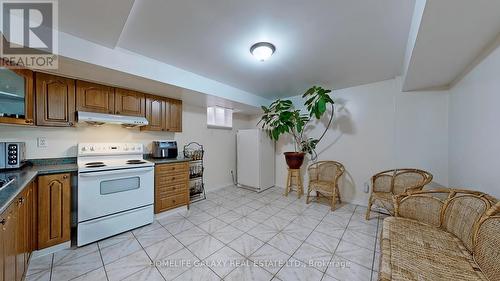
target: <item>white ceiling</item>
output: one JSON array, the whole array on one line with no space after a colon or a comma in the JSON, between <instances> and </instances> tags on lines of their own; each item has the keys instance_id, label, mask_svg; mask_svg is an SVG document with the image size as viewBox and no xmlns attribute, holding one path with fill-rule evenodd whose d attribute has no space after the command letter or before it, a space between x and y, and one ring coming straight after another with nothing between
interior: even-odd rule
<instances>
[{"instance_id":1,"label":"white ceiling","mask_svg":"<svg viewBox=\"0 0 500 281\"><path fill-rule=\"evenodd\" d=\"M60 5L60 30L108 47L120 47L264 97L291 96L299 94L312 85L318 84L337 89L393 78L400 74L415 0L272 0L237 1L217 0L206 1L194 0L85 0L61 0ZM276 54L268 61L261 63L250 56L249 47L257 41L270 41L277 46Z\"/></svg>"},{"instance_id":2,"label":"white ceiling","mask_svg":"<svg viewBox=\"0 0 500 281\"><path fill-rule=\"evenodd\" d=\"M489 47L500 32L500 0L427 0L421 23L403 86L403 90L421 90L448 86L461 76L481 53Z\"/></svg>"},{"instance_id":3,"label":"white ceiling","mask_svg":"<svg viewBox=\"0 0 500 281\"><path fill-rule=\"evenodd\" d=\"M110 48L115 47L123 29L135 0L59 0L59 30L88 40Z\"/></svg>"}]
</instances>

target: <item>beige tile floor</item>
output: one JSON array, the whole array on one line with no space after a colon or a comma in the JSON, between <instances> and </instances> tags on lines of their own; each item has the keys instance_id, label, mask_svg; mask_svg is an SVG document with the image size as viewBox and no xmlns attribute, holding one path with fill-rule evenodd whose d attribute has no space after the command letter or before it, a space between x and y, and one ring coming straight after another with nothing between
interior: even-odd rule
<instances>
[{"instance_id":1,"label":"beige tile floor","mask_svg":"<svg viewBox=\"0 0 500 281\"><path fill-rule=\"evenodd\" d=\"M54 281L75 280L108 281L129 280L202 280L280 280L284 281L303 280L334 280L365 281L376 280L379 256L378 238L380 234L382 218L373 216L369 222L364 220L365 208L360 206L344 204L332 212L327 204L313 202L307 205L304 198L297 200L294 192L285 198L280 188L274 188L259 194L234 187L229 187L207 194L208 199L191 205L190 211L183 211L161 218L150 225L112 237L84 247L65 250L31 260L26 280Z\"/></svg>"}]
</instances>

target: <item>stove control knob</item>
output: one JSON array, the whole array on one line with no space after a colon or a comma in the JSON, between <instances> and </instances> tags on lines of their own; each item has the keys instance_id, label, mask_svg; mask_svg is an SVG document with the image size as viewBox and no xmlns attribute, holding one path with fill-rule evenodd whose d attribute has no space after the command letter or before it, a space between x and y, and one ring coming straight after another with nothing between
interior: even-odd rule
<instances>
[{"instance_id":1,"label":"stove control knob","mask_svg":"<svg viewBox=\"0 0 500 281\"><path fill-rule=\"evenodd\" d=\"M93 146L91 146L90 149L90 151L95 151L95 147Z\"/></svg>"},{"instance_id":2,"label":"stove control knob","mask_svg":"<svg viewBox=\"0 0 500 281\"><path fill-rule=\"evenodd\" d=\"M131 149L132 151L136 151L134 150L137 148L133 147Z\"/></svg>"},{"instance_id":3,"label":"stove control knob","mask_svg":"<svg viewBox=\"0 0 500 281\"><path fill-rule=\"evenodd\" d=\"M82 152L83 150L83 152L87 150L87 149L84 145L81 149Z\"/></svg>"},{"instance_id":4,"label":"stove control knob","mask_svg":"<svg viewBox=\"0 0 500 281\"><path fill-rule=\"evenodd\" d=\"M128 151L129 149L126 145L123 149L124 151Z\"/></svg>"}]
</instances>

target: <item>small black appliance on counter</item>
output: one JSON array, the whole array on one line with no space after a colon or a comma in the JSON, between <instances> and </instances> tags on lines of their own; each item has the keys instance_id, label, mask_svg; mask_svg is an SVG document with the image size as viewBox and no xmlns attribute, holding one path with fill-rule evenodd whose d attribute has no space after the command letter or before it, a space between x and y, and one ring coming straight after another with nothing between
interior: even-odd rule
<instances>
[{"instance_id":1,"label":"small black appliance on counter","mask_svg":"<svg viewBox=\"0 0 500 281\"><path fill-rule=\"evenodd\" d=\"M155 158L177 158L178 154L177 142L175 141L153 141L152 146L152 157Z\"/></svg>"}]
</instances>

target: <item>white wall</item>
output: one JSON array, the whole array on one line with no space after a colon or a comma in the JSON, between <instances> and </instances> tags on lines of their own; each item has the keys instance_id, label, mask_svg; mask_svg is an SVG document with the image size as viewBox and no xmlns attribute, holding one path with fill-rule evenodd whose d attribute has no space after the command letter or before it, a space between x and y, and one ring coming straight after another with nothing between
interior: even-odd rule
<instances>
[{"instance_id":1,"label":"white wall","mask_svg":"<svg viewBox=\"0 0 500 281\"><path fill-rule=\"evenodd\" d=\"M147 150L150 151L152 140L174 139L178 141L179 149L182 154L182 146L192 141L202 143L206 151L205 158L207 190L229 185L233 182L229 171L235 169L235 135L236 129L249 127L249 122L245 116L234 115L233 124L235 129L231 130L210 129L206 128L206 108L190 106L185 104L183 108L183 133L175 133L139 131L139 129L126 129L116 125L107 125L100 127L95 127L84 125L74 128L60 128L30 127L0 125L0 141L25 141L27 145L27 159L66 157L75 157L77 152L76 145L80 142L136 142L144 144ZM48 148L38 148L36 137L47 137Z\"/></svg>"},{"instance_id":2,"label":"white wall","mask_svg":"<svg viewBox=\"0 0 500 281\"><path fill-rule=\"evenodd\" d=\"M364 184L368 182L371 176L377 172L387 169L406 167L413 167L428 170L433 174L437 183L447 186L448 180L448 160L447 137L448 127L447 120L448 92L401 93L401 82L399 78L346 89L334 91L333 96L338 102L335 122L323 140L318 146L319 160L335 160L344 164L347 172L341 185L341 193L344 200L350 202L363 205L367 204L368 194L364 192ZM276 168L276 185L285 186L286 166L282 152L294 150L289 139L283 138L277 143ZM319 136L321 130L326 122L319 122L311 131L311 135ZM291 98L296 104L300 97ZM307 176L303 181L307 184Z\"/></svg>"},{"instance_id":3,"label":"white wall","mask_svg":"<svg viewBox=\"0 0 500 281\"><path fill-rule=\"evenodd\" d=\"M453 186L470 188L486 192L500 199L500 189L498 177L498 173L500 166L500 112L499 108L500 102L500 48L497 48L484 60L451 89L449 117L450 122L449 135L450 140L449 147L450 162L449 169L450 184Z\"/></svg>"}]
</instances>

